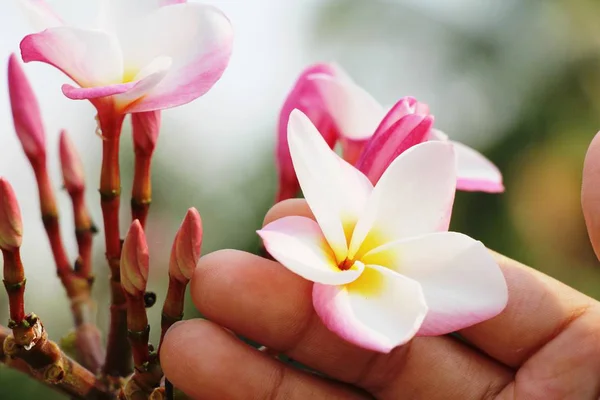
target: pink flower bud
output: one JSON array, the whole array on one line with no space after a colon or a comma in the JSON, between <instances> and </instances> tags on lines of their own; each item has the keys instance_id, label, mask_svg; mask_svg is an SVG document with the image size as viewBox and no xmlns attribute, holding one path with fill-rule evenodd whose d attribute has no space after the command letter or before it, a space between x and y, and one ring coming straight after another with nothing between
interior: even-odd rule
<instances>
[{"instance_id":1,"label":"pink flower bud","mask_svg":"<svg viewBox=\"0 0 600 400\"><path fill-rule=\"evenodd\" d=\"M407 97L400 100L386 115L373 135L369 140L356 164L357 169L364 173L371 181L375 185L392 161L411 147L429 139L434 119L429 113L428 108L425 104L417 102L414 98Z\"/></svg>"},{"instance_id":2,"label":"pink flower bud","mask_svg":"<svg viewBox=\"0 0 600 400\"><path fill-rule=\"evenodd\" d=\"M145 291L148 277L149 265L149 257L148 248L144 232L142 227L137 219L132 224L126 236L122 249L120 270L121 272L121 283L124 290L129 294L133 296L143 294Z\"/></svg>"},{"instance_id":3,"label":"pink flower bud","mask_svg":"<svg viewBox=\"0 0 600 400\"><path fill-rule=\"evenodd\" d=\"M59 149L62 173L65 187L69 193L83 192L85 188L85 178L81 159L76 149L65 130L62 130L60 136Z\"/></svg>"},{"instance_id":4,"label":"pink flower bud","mask_svg":"<svg viewBox=\"0 0 600 400\"><path fill-rule=\"evenodd\" d=\"M190 208L187 213L177 233L172 247L169 266L169 275L182 283L187 284L191 278L195 269L201 254L202 237L203 237L202 223L200 215L195 208Z\"/></svg>"},{"instance_id":5,"label":"pink flower bud","mask_svg":"<svg viewBox=\"0 0 600 400\"><path fill-rule=\"evenodd\" d=\"M136 154L140 153L149 156L152 154L155 148L160 128L161 120L161 112L160 111L152 111L148 112L134 113L131 115L134 147Z\"/></svg>"},{"instance_id":6,"label":"pink flower bud","mask_svg":"<svg viewBox=\"0 0 600 400\"><path fill-rule=\"evenodd\" d=\"M32 89L22 68L19 63L15 54L11 54L8 65L8 81L10 98L14 124L17 135L27 156L31 160L45 158L46 153L45 142L45 135L38 103Z\"/></svg>"},{"instance_id":7,"label":"pink flower bud","mask_svg":"<svg viewBox=\"0 0 600 400\"><path fill-rule=\"evenodd\" d=\"M301 110L313 123L332 149L335 145L338 136L336 128L323 102L316 86L310 78L315 75L322 75L337 76L342 73L334 65L326 64L315 64L306 68L299 77L290 93L289 93L281 110L278 128L277 161L279 176L279 189L276 200L277 202L294 197L299 190L299 186L290 156L287 138L287 127L290 113L295 109Z\"/></svg>"},{"instance_id":8,"label":"pink flower bud","mask_svg":"<svg viewBox=\"0 0 600 400\"><path fill-rule=\"evenodd\" d=\"M19 206L14 192L11 186L5 178L0 178L0 248L7 251L10 251L20 247L22 242L22 221Z\"/></svg>"}]
</instances>

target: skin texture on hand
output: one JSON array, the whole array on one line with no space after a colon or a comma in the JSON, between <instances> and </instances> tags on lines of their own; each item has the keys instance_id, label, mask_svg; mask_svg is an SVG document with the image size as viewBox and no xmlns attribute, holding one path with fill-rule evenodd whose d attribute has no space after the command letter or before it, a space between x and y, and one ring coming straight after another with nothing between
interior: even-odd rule
<instances>
[{"instance_id":1,"label":"skin texture on hand","mask_svg":"<svg viewBox=\"0 0 600 400\"><path fill-rule=\"evenodd\" d=\"M192 279L191 292L195 307L211 321L195 320L178 323L168 333L161 352L161 360L166 376L178 387L194 399L428 399L513 399L542 400L565 399L597 399L600 394L600 303L535 270L495 253L508 284L510 299L505 310L497 317L458 332L463 340L448 336L419 337L385 355L358 348L345 342L325 328L313 310L311 296L311 283L290 272L274 261L236 250L222 250L203 257ZM586 220L596 252L600 253L600 140L596 138L587 154L582 199ZM326 378L292 368L248 346L234 336L229 331L259 342L321 372ZM304 200L290 200L277 204L266 216L265 223L290 215L313 217Z\"/></svg>"}]
</instances>

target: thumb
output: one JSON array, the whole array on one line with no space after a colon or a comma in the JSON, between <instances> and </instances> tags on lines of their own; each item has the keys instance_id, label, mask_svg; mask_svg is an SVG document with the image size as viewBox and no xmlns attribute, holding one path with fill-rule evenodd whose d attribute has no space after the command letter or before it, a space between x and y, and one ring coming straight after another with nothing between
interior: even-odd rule
<instances>
[{"instance_id":1,"label":"thumb","mask_svg":"<svg viewBox=\"0 0 600 400\"><path fill-rule=\"evenodd\" d=\"M591 242L597 257L600 259L600 131L592 141L586 155L583 172L582 193L582 206L588 232Z\"/></svg>"}]
</instances>

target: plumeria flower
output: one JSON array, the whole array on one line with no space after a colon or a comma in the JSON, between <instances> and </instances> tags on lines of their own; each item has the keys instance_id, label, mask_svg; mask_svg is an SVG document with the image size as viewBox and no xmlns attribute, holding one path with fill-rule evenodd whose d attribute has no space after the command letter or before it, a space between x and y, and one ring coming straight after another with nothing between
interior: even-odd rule
<instances>
[{"instance_id":1,"label":"plumeria flower","mask_svg":"<svg viewBox=\"0 0 600 400\"><path fill-rule=\"evenodd\" d=\"M98 27L85 28L63 25L59 17L41 0L22 0L32 20L48 29L26 36L21 43L21 51L24 62L40 61L58 68L78 85L65 84L62 89L64 94L71 99L90 99L101 114L103 108L111 107L118 114L153 111L178 106L189 102L206 93L222 75L228 63L232 48L233 32L230 22L224 14L213 6L170 0L103 0Z\"/></svg>"},{"instance_id":2,"label":"plumeria flower","mask_svg":"<svg viewBox=\"0 0 600 400\"><path fill-rule=\"evenodd\" d=\"M410 97L401 98L393 107L384 107L362 88L355 83L340 67L334 64L317 64L318 70L312 66L306 69L288 97L281 113L279 131L279 152L278 163L280 170L284 170L284 165L290 165L289 154L281 150L286 141L282 139L286 134L281 121L286 121L291 110L289 103L302 105L299 109L303 111L309 109L311 113L306 113L332 146L337 142L321 129L321 120L327 120L331 131L335 133L342 147L344 159L357 167L375 184L391 161L399 154L416 144L431 140L448 141L448 136L433 127L433 118L430 114L428 106ZM500 192L504 190L501 173L491 162L478 152L458 142L453 141L458 169L457 188L461 190L473 191ZM287 167L287 182L292 181L294 176ZM280 178L280 193L286 185ZM294 193L283 198L293 197ZM300 85L304 90L297 90ZM278 201L283 199L278 196Z\"/></svg>"},{"instance_id":3,"label":"plumeria flower","mask_svg":"<svg viewBox=\"0 0 600 400\"><path fill-rule=\"evenodd\" d=\"M289 118L288 139L292 161L302 190L316 220L297 216L286 217L270 223L259 232L269 253L288 269L314 283L312 295L315 311L329 329L353 344L379 352L388 352L417 335L440 335L455 331L491 318L503 310L507 302L507 286L501 270L483 244L463 234L447 231L456 187L456 164L453 144L445 141L432 141L415 145L393 160L374 187L366 176L333 152L306 115L295 109Z\"/></svg>"}]
</instances>

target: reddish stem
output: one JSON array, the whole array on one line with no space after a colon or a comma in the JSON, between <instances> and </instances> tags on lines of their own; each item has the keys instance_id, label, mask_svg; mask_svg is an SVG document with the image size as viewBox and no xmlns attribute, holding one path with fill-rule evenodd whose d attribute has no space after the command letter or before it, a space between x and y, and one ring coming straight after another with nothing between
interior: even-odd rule
<instances>
[{"instance_id":1,"label":"reddish stem","mask_svg":"<svg viewBox=\"0 0 600 400\"><path fill-rule=\"evenodd\" d=\"M161 321L161 334L158 353L160 354L160 348L163 343L164 337L169 328L175 323L179 321L183 318L183 314L186 288L187 285L170 276L167 294L163 306Z\"/></svg>"},{"instance_id":2,"label":"reddish stem","mask_svg":"<svg viewBox=\"0 0 600 400\"><path fill-rule=\"evenodd\" d=\"M9 306L11 323L9 326L21 324L25 318L24 300L25 284L26 283L23 265L21 261L19 248L10 251L6 250L2 250L4 265L3 275L4 277L4 283L9 299Z\"/></svg>"},{"instance_id":3,"label":"reddish stem","mask_svg":"<svg viewBox=\"0 0 600 400\"><path fill-rule=\"evenodd\" d=\"M93 278L92 271L92 255L93 235L97 232L89 214L85 201L84 191L76 191L70 193L73 207L75 226L75 230L78 247L79 257L78 261L76 265L77 273L81 276L90 280Z\"/></svg>"},{"instance_id":4,"label":"reddish stem","mask_svg":"<svg viewBox=\"0 0 600 400\"><path fill-rule=\"evenodd\" d=\"M134 296L126 293L127 309L127 324L129 341L132 346L134 363L137 369L142 369L144 364L150 360L149 355L149 348L148 344L149 336L149 328L144 299L144 292Z\"/></svg>"},{"instance_id":5,"label":"reddish stem","mask_svg":"<svg viewBox=\"0 0 600 400\"><path fill-rule=\"evenodd\" d=\"M110 326L105 363L103 370L105 374L112 376L126 376L132 371L131 360L131 349L127 339L127 323L125 297L120 282L120 264L121 244L119 222L120 190L119 145L120 134L124 116L115 114L111 112L99 113L99 124L102 131L103 141L103 152L100 183L101 206L103 215L107 260L110 268L111 292Z\"/></svg>"},{"instance_id":6,"label":"reddish stem","mask_svg":"<svg viewBox=\"0 0 600 400\"><path fill-rule=\"evenodd\" d=\"M152 198L151 175L151 160L152 154L145 154L144 152L138 151L135 155L135 168L132 192L131 204L132 220L139 220L144 229Z\"/></svg>"}]
</instances>

